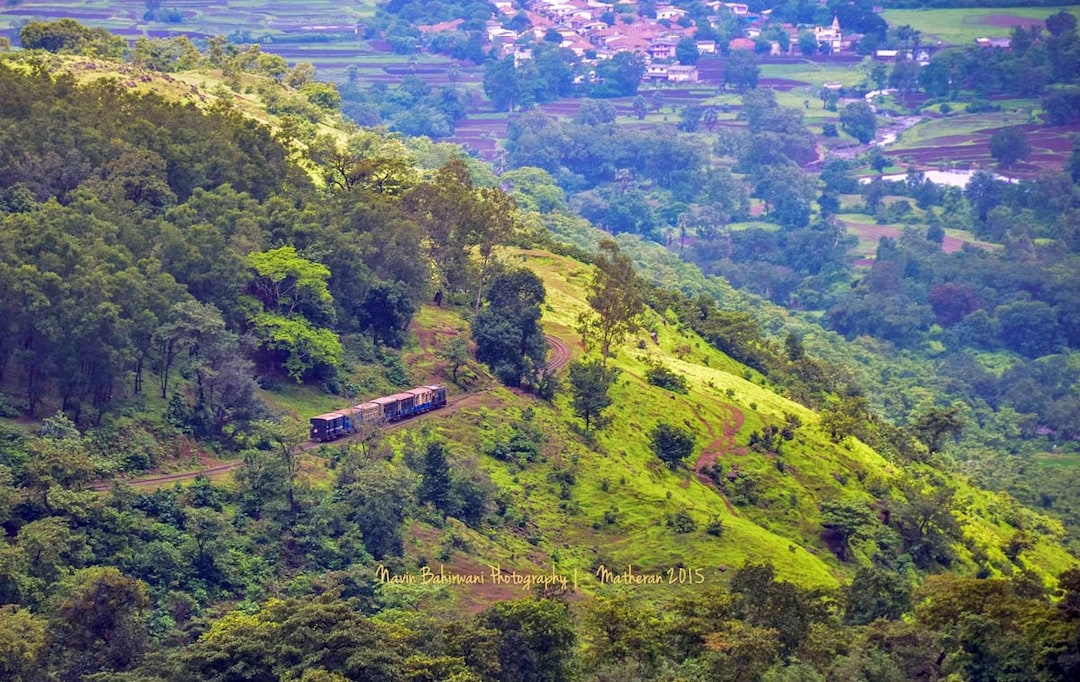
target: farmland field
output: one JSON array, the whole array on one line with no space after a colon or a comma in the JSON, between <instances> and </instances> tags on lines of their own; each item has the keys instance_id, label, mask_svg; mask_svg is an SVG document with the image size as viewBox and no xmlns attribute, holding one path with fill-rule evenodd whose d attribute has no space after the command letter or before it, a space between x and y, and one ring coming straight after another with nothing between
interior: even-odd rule
<instances>
[{"instance_id":1,"label":"farmland field","mask_svg":"<svg viewBox=\"0 0 1080 682\"><path fill-rule=\"evenodd\" d=\"M238 42L259 42L266 51L279 54L291 62L305 61L313 63L327 80L343 80L349 66L357 62L370 63L388 59L356 36L357 25L375 13L375 0L354 0L350 2L330 2L326 0L313 0L297 3L280 0L172 0L164 6L181 10L183 17L179 23L146 21L142 18L147 8L142 0L91 0L87 2L47 0L23 0L17 4L0 8L0 34L14 38L23 22L37 20L51 21L67 16L89 26L105 28L129 40L145 37L167 37L185 35L197 40L215 35L231 36ZM400 63L403 59L395 56L393 61Z\"/></svg>"},{"instance_id":2,"label":"farmland field","mask_svg":"<svg viewBox=\"0 0 1080 682\"><path fill-rule=\"evenodd\" d=\"M1038 8L1022 7L909 10L890 9L883 12L881 16L892 26L909 25L922 32L924 45L936 40L955 45L970 45L977 37L1008 37L1014 25L1030 26L1034 24L1042 24L1047 17L1063 9L1080 18L1080 5L1065 7L1046 7Z\"/></svg>"}]
</instances>

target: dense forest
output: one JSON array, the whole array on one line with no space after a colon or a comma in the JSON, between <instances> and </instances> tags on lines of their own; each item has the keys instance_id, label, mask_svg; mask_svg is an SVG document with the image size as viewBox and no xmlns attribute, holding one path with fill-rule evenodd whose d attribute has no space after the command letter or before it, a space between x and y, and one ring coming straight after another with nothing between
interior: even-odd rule
<instances>
[{"instance_id":1,"label":"dense forest","mask_svg":"<svg viewBox=\"0 0 1080 682\"><path fill-rule=\"evenodd\" d=\"M273 129L248 117L222 95L199 107L104 79L79 80L59 57L30 52L0 61L0 514L0 678L19 680L820 680L1074 680L1080 671L1080 572L1059 548L1074 541L1056 521L969 486L958 470L997 485L1030 481L1004 459L976 456L978 447L1021 450L1032 443L1068 446L1077 436L1075 284L1075 178L1060 176L1014 185L980 175L962 192L941 190L913 173L902 183L856 185L843 164L831 164L816 178L799 168L809 135L798 111L780 107L767 91L749 90L741 102L749 133L717 141L731 168L711 168L690 144L616 129L599 102L565 125L528 113L515 124L501 178L456 155L419 165L416 150L380 129L324 131L334 116L334 91L264 55L218 44L196 59L222 77L224 94L263 82L265 104L280 106ZM689 584L647 594L637 582L576 591L555 584L463 606L444 584L389 584L383 578L490 552L506 562L579 558L584 575L597 576L618 536L665 548L718 547L752 524L789 534L768 558L711 570L699 583L690 552L677 561ZM398 432L368 431L341 445L306 451L306 414L281 408L292 390L308 390L334 405L407 387L434 375L495 405ZM911 357L932 346L939 381L897 406L839 358L822 356L810 324L793 319L786 334L773 335L769 301L824 312L824 323L853 340L875 337L883 357ZM591 234L570 208L611 232L661 240L662 223L696 236L681 255L751 291L727 301L637 275L630 253L658 253L625 238L585 250L559 242L560 233ZM856 276L825 197L853 193L871 216L907 201L912 230L880 244L873 268ZM707 391L748 420L731 440L747 458L690 470L687 459L706 439L689 417L652 414ZM204 476L176 487L134 488L116 476L198 459L201 452L238 463L231 478ZM559 382L546 373L542 320L564 307L580 310L565 329L588 348ZM635 438L665 496L623 495ZM941 230L962 226L1004 248L940 252ZM1076 492L1031 485L1021 499L1068 516ZM668 505L693 480L707 479L715 514ZM727 223L748 213L749 196L763 200L775 229L725 230ZM102 55L109 37L68 26L69 49ZM183 59L183 42L145 43L142 62ZM731 376L726 391L697 379L692 363ZM659 223L656 197L679 209Z\"/></svg>"}]
</instances>

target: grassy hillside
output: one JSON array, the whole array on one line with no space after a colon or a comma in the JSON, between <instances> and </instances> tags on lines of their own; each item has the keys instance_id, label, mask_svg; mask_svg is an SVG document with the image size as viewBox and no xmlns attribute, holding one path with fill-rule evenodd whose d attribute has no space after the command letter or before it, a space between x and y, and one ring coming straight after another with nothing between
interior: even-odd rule
<instances>
[{"instance_id":1,"label":"grassy hillside","mask_svg":"<svg viewBox=\"0 0 1080 682\"><path fill-rule=\"evenodd\" d=\"M552 404L480 381L470 390L489 386L453 412L433 415L390 436L399 457L432 436L445 439L456 459L477 460L521 525L515 530L473 531L460 524L440 528L415 523L407 549L415 572L427 566L460 574L480 573L497 564L504 570L578 576L585 592L602 589L596 577L598 567L666 576L669 569L700 568L706 583L726 584L732 569L747 562L772 561L780 577L811 587L835 587L868 562L876 547L873 538L855 544L853 558L842 563L824 538L821 504L843 498L879 510L875 502L889 495L904 469L856 440L832 443L818 426L819 415L772 392L764 377L713 349L669 315L648 312L641 331L620 348L612 364L620 370L609 424L592 439L584 437L565 390ZM963 541L956 546L956 571L973 574L978 566L993 574L1008 574L1025 567L1048 579L1076 563L1059 544L1061 525L1018 506L1012 499L973 488L958 477L947 478L957 489L957 518L963 526ZM508 263L521 263L541 276L548 292L543 321L546 332L570 344L577 356L584 354L573 328L577 314L586 308L583 291L592 268L570 258L534 249L503 254ZM418 381L450 379L434 353L466 324L444 309L424 309L414 330L416 342L405 356ZM660 421L683 425L696 433L695 453L675 471L667 469L648 448L648 432ZM802 424L780 454L756 452L747 446L751 434L768 425L783 425L786 415L795 415ZM543 434L540 460L510 464L491 456L494 446L522 433ZM649 367L660 363L687 378L689 393L679 394L650 385L644 378ZM1021 527L1034 541L1014 564L1002 550ZM474 601L503 595L491 585L453 587L464 600ZM694 471L702 458L723 467L724 489ZM691 532L676 532L670 521L683 511L697 524ZM664 599L671 595L666 587L656 587L649 598ZM718 536L708 532L710 522L723 526ZM652 343L647 330L656 330L658 344Z\"/></svg>"}]
</instances>

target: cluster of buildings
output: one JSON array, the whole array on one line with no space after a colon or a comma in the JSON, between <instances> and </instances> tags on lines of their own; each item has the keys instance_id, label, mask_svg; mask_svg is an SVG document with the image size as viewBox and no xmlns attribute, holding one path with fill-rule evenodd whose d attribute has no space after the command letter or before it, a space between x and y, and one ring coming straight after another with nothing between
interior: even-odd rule
<instances>
[{"instance_id":1,"label":"cluster of buildings","mask_svg":"<svg viewBox=\"0 0 1080 682\"><path fill-rule=\"evenodd\" d=\"M588 60L608 59L620 52L632 52L644 56L647 65L646 80L677 82L697 82L697 67L675 64L677 45L686 38L693 39L697 31L686 10L670 5L656 5L655 16L646 17L635 14L615 15L615 22L609 24L615 6L598 0L493 0L500 17L487 21L486 40L501 58L512 54L516 61L532 58L529 44L536 40L551 39L551 31L562 37L561 46ZM769 21L769 11L754 15L747 4L713 0L704 4L719 13L724 10L746 22L745 36L732 39L727 46L728 50L755 49L763 28ZM844 36L835 18L831 25L814 27L812 31L818 43L833 52L849 49L860 36ZM790 35L788 52L796 52L800 28L783 23L780 28ZM694 40L699 54L714 54L721 49L714 40ZM422 31L433 33L456 30L462 19L437 25L420 27ZM528 19L528 26L519 32L505 26L519 14ZM771 54L784 54L779 41L771 41Z\"/></svg>"}]
</instances>

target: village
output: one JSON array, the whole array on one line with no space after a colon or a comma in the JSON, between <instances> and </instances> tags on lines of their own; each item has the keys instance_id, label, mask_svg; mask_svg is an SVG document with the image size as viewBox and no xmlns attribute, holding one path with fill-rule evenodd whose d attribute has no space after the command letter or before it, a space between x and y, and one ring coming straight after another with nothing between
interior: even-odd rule
<instances>
[{"instance_id":1,"label":"village","mask_svg":"<svg viewBox=\"0 0 1080 682\"><path fill-rule=\"evenodd\" d=\"M735 19L741 34L720 45L716 39L698 39L699 29L687 10L670 5L656 5L648 10L639 7L637 13L614 14L613 5L596 0L536 0L526 3L504 0L495 0L493 4L501 17L488 20L484 38L499 59L512 55L516 63L532 58L531 43L540 40L552 41L556 34L561 38L560 47L571 50L586 63L594 64L622 52L640 54L646 65L645 82L698 83L697 57L746 50L773 56L795 55L800 53L833 54L852 52L863 35L843 32L836 16L828 26L800 26L773 21L770 9L754 14L747 4L715 1L704 4L717 13L706 18L714 26L722 20ZM464 20L456 20L418 28L427 35L457 30ZM680 58L679 43L694 45L696 52L690 59ZM883 51L879 58L895 59L898 51ZM924 51L911 55L921 61L929 59ZM506 25L527 25L521 31ZM808 48L808 37L812 37L812 46Z\"/></svg>"}]
</instances>

